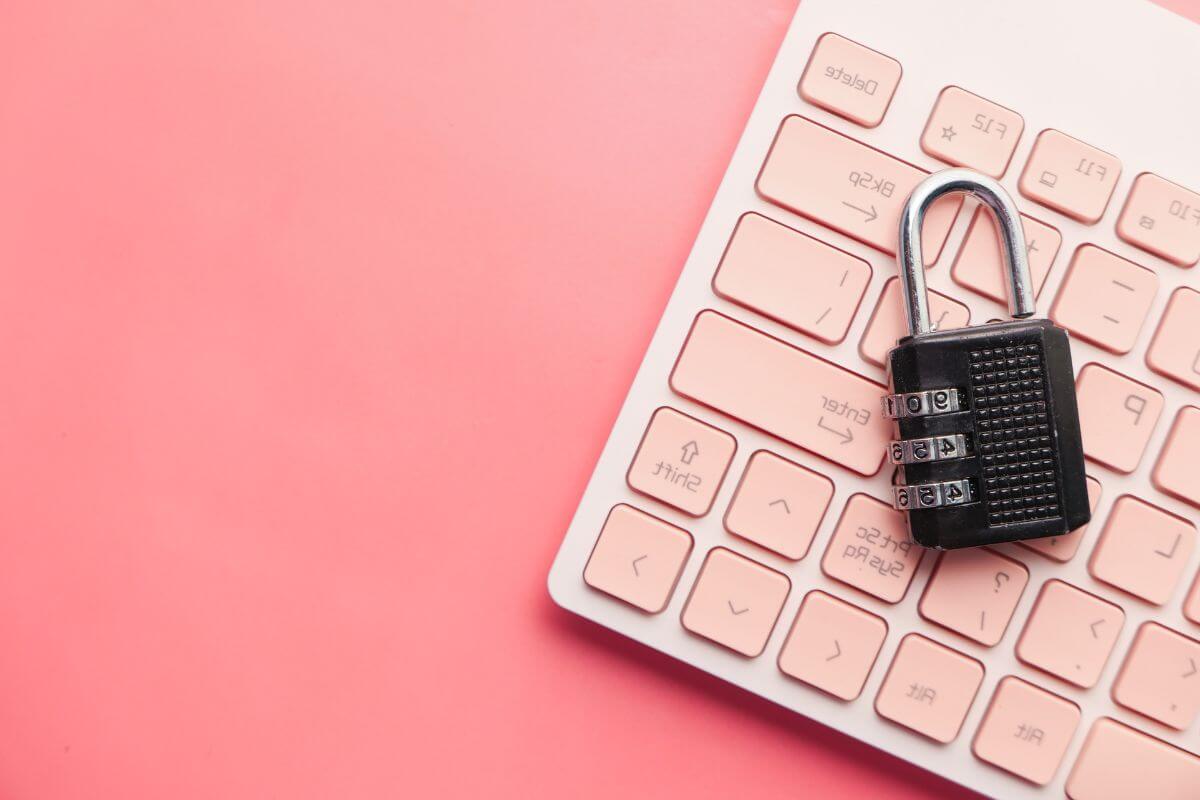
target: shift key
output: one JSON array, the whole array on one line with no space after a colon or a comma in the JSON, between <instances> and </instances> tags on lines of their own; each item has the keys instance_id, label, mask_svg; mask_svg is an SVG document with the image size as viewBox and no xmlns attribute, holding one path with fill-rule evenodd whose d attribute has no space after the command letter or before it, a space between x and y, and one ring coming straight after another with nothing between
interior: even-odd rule
<instances>
[{"instance_id":1,"label":"shift key","mask_svg":"<svg viewBox=\"0 0 1200 800\"><path fill-rule=\"evenodd\" d=\"M895 254L901 209L914 187L927 177L927 172L851 138L797 115L790 115L783 120L757 180L758 193L768 200L889 254ZM947 196L936 201L925 218L922 242L927 264L936 261L961 203L960 196Z\"/></svg>"},{"instance_id":2,"label":"shift key","mask_svg":"<svg viewBox=\"0 0 1200 800\"><path fill-rule=\"evenodd\" d=\"M670 377L671 388L678 393L865 476L875 475L883 463L890 426L878 411L883 386L716 312L706 309L697 316Z\"/></svg>"}]
</instances>

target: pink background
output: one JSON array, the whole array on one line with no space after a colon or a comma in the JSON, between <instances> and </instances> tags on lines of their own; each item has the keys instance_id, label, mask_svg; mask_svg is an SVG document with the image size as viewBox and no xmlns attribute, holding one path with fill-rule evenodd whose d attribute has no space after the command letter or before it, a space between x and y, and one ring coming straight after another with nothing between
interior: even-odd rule
<instances>
[{"instance_id":1,"label":"pink background","mask_svg":"<svg viewBox=\"0 0 1200 800\"><path fill-rule=\"evenodd\" d=\"M0 32L0 449L0 796L7 798L285 798L453 796L966 796L950 784L560 612L544 590L549 564L795 7L795 0L572 0L568 2L78 2L2 4Z\"/></svg>"}]
</instances>

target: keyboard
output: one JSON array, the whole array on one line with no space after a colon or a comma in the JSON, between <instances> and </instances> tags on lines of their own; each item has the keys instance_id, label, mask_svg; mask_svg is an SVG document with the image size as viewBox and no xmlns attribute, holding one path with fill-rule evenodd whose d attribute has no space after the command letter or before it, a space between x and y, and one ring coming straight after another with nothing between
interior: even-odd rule
<instances>
[{"instance_id":1,"label":"keyboard","mask_svg":"<svg viewBox=\"0 0 1200 800\"><path fill-rule=\"evenodd\" d=\"M971 789L997 798L1200 798L1200 562L1196 526L1200 505L1200 153L1194 142L1200 113L1193 53L1200 52L1200 28L1144 1L964 3L803 0L792 23L549 574L549 592L562 607ZM904 327L894 255L899 214L908 193L928 172L965 166L1000 179L1021 209L1040 312L1070 331L1093 517L1087 527L1057 538L947 552L926 551L910 541L903 518L888 502L894 475L884 456L893 428L880 414L885 357ZM929 211L923 234L933 317L939 329L1003 319L1006 311L999 243L988 215L972 200L946 196Z\"/></svg>"}]
</instances>

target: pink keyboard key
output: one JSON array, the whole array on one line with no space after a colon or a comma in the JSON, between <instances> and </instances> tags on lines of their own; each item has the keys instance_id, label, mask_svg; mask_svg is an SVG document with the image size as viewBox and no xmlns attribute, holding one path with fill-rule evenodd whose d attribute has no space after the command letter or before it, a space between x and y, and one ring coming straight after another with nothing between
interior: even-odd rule
<instances>
[{"instance_id":1,"label":"pink keyboard key","mask_svg":"<svg viewBox=\"0 0 1200 800\"><path fill-rule=\"evenodd\" d=\"M1117 233L1124 240L1180 266L1193 266L1200 258L1200 196L1151 173L1142 173L1136 179L1117 224Z\"/></svg>"},{"instance_id":2,"label":"pink keyboard key","mask_svg":"<svg viewBox=\"0 0 1200 800\"><path fill-rule=\"evenodd\" d=\"M955 86L949 86L941 91L921 138L921 147L928 154L952 165L968 167L998 178L1005 172L1023 130L1023 119L1019 114Z\"/></svg>"},{"instance_id":3,"label":"pink keyboard key","mask_svg":"<svg viewBox=\"0 0 1200 800\"><path fill-rule=\"evenodd\" d=\"M780 654L778 664L781 672L848 702L858 697L874 664L888 629L886 622L881 618L823 592L812 590L804 599L796 619Z\"/></svg>"},{"instance_id":4,"label":"pink keyboard key","mask_svg":"<svg viewBox=\"0 0 1200 800\"><path fill-rule=\"evenodd\" d=\"M1117 606L1059 580L1050 580L1043 587L1016 648L1016 654L1020 660L1082 688L1089 688L1095 685L1107 661L1124 622L1124 612Z\"/></svg>"},{"instance_id":5,"label":"pink keyboard key","mask_svg":"<svg viewBox=\"0 0 1200 800\"><path fill-rule=\"evenodd\" d=\"M1123 706L1177 730L1185 730L1190 727L1200 709L1200 642L1153 622L1147 622L1140 628L1113 688L1113 699Z\"/></svg>"},{"instance_id":6,"label":"pink keyboard key","mask_svg":"<svg viewBox=\"0 0 1200 800\"><path fill-rule=\"evenodd\" d=\"M1019 182L1020 192L1025 196L1082 222L1093 224L1103 216L1121 172L1121 162L1115 157L1053 129L1046 129L1039 135Z\"/></svg>"},{"instance_id":7,"label":"pink keyboard key","mask_svg":"<svg viewBox=\"0 0 1200 800\"><path fill-rule=\"evenodd\" d=\"M1164 398L1156 390L1097 364L1088 364L1080 371L1077 381L1077 396L1085 456L1121 473L1130 473L1137 467L1163 408Z\"/></svg>"},{"instance_id":8,"label":"pink keyboard key","mask_svg":"<svg viewBox=\"0 0 1200 800\"><path fill-rule=\"evenodd\" d=\"M584 571L584 580L588 585L650 613L659 613L666 608L692 547L692 538L687 532L625 504L619 504L611 510Z\"/></svg>"},{"instance_id":9,"label":"pink keyboard key","mask_svg":"<svg viewBox=\"0 0 1200 800\"><path fill-rule=\"evenodd\" d=\"M1090 560L1089 569L1094 577L1153 604L1162 605L1170 598L1195 547L1196 529L1191 523L1130 495L1117 499Z\"/></svg>"},{"instance_id":10,"label":"pink keyboard key","mask_svg":"<svg viewBox=\"0 0 1200 800\"><path fill-rule=\"evenodd\" d=\"M784 118L757 181L757 190L764 198L889 254L895 254L900 211L911 190L928 175L925 171L802 117L793 115ZM961 204L961 196L947 196L935 204L925 219L922 239L927 263L935 262Z\"/></svg>"},{"instance_id":11,"label":"pink keyboard key","mask_svg":"<svg viewBox=\"0 0 1200 800\"><path fill-rule=\"evenodd\" d=\"M748 657L755 657L763 651L790 590L790 580L782 574L724 548L715 548L709 552L682 613L681 622L688 630Z\"/></svg>"},{"instance_id":12,"label":"pink keyboard key","mask_svg":"<svg viewBox=\"0 0 1200 800\"><path fill-rule=\"evenodd\" d=\"M1085 525L1072 532L1062 536L1050 537L1020 541L1018 544L1059 562L1065 562L1071 559L1076 553L1090 525ZM1094 515L1101 494L1101 484L1091 476L1086 476L1090 509Z\"/></svg>"},{"instance_id":13,"label":"pink keyboard key","mask_svg":"<svg viewBox=\"0 0 1200 800\"><path fill-rule=\"evenodd\" d=\"M881 123L902 74L900 63L891 58L833 33L826 33L819 38L799 83L799 93L805 100L865 127L874 127Z\"/></svg>"},{"instance_id":14,"label":"pink keyboard key","mask_svg":"<svg viewBox=\"0 0 1200 800\"><path fill-rule=\"evenodd\" d=\"M963 243L954 262L951 275L957 283L998 302L1006 303L1005 272L1001 248L991 216L983 207L976 210ZM1063 239L1055 228L1022 214L1023 229L1025 233L1027 252L1035 293L1040 293Z\"/></svg>"},{"instance_id":15,"label":"pink keyboard key","mask_svg":"<svg viewBox=\"0 0 1200 800\"><path fill-rule=\"evenodd\" d=\"M909 634L902 641L876 698L875 709L879 715L941 743L948 743L956 738L983 679L984 668L977 660L917 634Z\"/></svg>"},{"instance_id":16,"label":"pink keyboard key","mask_svg":"<svg viewBox=\"0 0 1200 800\"><path fill-rule=\"evenodd\" d=\"M1172 295L1147 353L1146 361L1150 368L1158 373L1200 391L1200 293L1185 287L1179 287Z\"/></svg>"},{"instance_id":17,"label":"pink keyboard key","mask_svg":"<svg viewBox=\"0 0 1200 800\"><path fill-rule=\"evenodd\" d=\"M834 484L829 478L766 451L757 451L751 458L725 517L725 526L732 533L793 560L799 560L805 556L834 492Z\"/></svg>"},{"instance_id":18,"label":"pink keyboard key","mask_svg":"<svg viewBox=\"0 0 1200 800\"><path fill-rule=\"evenodd\" d=\"M1157 292L1158 278L1153 272L1093 245L1083 245L1076 250L1067 275L1050 313L1052 319L1078 336L1114 353L1127 353L1133 348Z\"/></svg>"},{"instance_id":19,"label":"pink keyboard key","mask_svg":"<svg viewBox=\"0 0 1200 800\"><path fill-rule=\"evenodd\" d=\"M630 487L693 516L702 516L708 512L736 449L734 436L665 406L654 413L627 474L627 481Z\"/></svg>"},{"instance_id":20,"label":"pink keyboard key","mask_svg":"<svg viewBox=\"0 0 1200 800\"><path fill-rule=\"evenodd\" d=\"M739 220L714 278L713 287L717 294L832 345L843 340L873 272L867 262L814 238L755 213L747 213Z\"/></svg>"},{"instance_id":21,"label":"pink keyboard key","mask_svg":"<svg viewBox=\"0 0 1200 800\"><path fill-rule=\"evenodd\" d=\"M1072 800L1130 800L1134 798L1149 800L1195 800L1200 782L1200 757L1110 719L1101 717L1093 726L1066 784L1066 794Z\"/></svg>"},{"instance_id":22,"label":"pink keyboard key","mask_svg":"<svg viewBox=\"0 0 1200 800\"><path fill-rule=\"evenodd\" d=\"M871 363L883 368L889 350L895 346L898 338L907 333L900 293L899 278L892 277L886 283L860 343L860 354ZM929 295L931 316L938 329L963 327L969 323L970 313L966 306L938 292L930 290Z\"/></svg>"},{"instance_id":23,"label":"pink keyboard key","mask_svg":"<svg viewBox=\"0 0 1200 800\"><path fill-rule=\"evenodd\" d=\"M698 314L669 380L674 391L813 452L862 475L873 475L881 468L891 427L880 413L879 399L884 387L711 310Z\"/></svg>"},{"instance_id":24,"label":"pink keyboard key","mask_svg":"<svg viewBox=\"0 0 1200 800\"><path fill-rule=\"evenodd\" d=\"M973 752L980 759L1038 785L1045 785L1054 777L1078 726L1081 715L1079 708L1073 703L1016 677L1007 676L1000 681L972 745Z\"/></svg>"},{"instance_id":25,"label":"pink keyboard key","mask_svg":"<svg viewBox=\"0 0 1200 800\"><path fill-rule=\"evenodd\" d=\"M826 575L886 602L897 603L904 597L923 556L923 549L912 543L902 514L883 502L864 494L856 494L848 501L822 560L822 568Z\"/></svg>"},{"instance_id":26,"label":"pink keyboard key","mask_svg":"<svg viewBox=\"0 0 1200 800\"><path fill-rule=\"evenodd\" d=\"M1191 590L1184 604L1183 611L1186 618L1192 622L1200 626L1200 573L1199 572L1193 582Z\"/></svg>"},{"instance_id":27,"label":"pink keyboard key","mask_svg":"<svg viewBox=\"0 0 1200 800\"><path fill-rule=\"evenodd\" d=\"M1180 410L1170 432L1165 446L1153 473L1152 480L1160 490L1195 506L1200 506L1200 471L1197 467L1197 455L1200 451L1200 408L1188 406Z\"/></svg>"},{"instance_id":28,"label":"pink keyboard key","mask_svg":"<svg viewBox=\"0 0 1200 800\"><path fill-rule=\"evenodd\" d=\"M946 552L941 555L919 604L919 613L926 619L986 646L994 646L1003 637L1028 581L1028 571L1025 566L986 548L972 548Z\"/></svg>"}]
</instances>

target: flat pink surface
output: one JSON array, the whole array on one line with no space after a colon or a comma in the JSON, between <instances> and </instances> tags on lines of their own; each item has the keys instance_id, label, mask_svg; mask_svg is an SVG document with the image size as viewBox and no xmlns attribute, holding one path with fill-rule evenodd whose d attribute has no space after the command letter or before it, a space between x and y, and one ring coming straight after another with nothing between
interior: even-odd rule
<instances>
[{"instance_id":1,"label":"flat pink surface","mask_svg":"<svg viewBox=\"0 0 1200 800\"><path fill-rule=\"evenodd\" d=\"M793 11L795 0L588 0L490 3L76 2L3 4L0 43L0 466L0 793L2 798L344 798L418 796L964 796L950 784L557 611L544 590L546 571Z\"/></svg>"}]
</instances>

